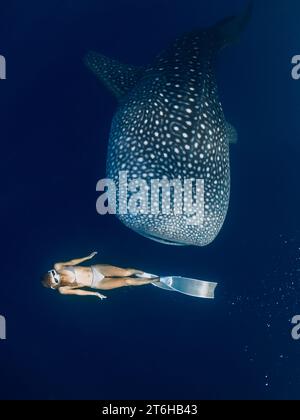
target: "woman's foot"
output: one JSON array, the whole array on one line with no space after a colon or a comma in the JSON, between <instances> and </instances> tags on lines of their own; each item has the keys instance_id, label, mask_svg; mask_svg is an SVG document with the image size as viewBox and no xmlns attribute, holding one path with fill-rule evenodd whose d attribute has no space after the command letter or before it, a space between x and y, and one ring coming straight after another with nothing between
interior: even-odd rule
<instances>
[{"instance_id":1,"label":"woman's foot","mask_svg":"<svg viewBox=\"0 0 300 420\"><path fill-rule=\"evenodd\" d=\"M108 298L106 296L100 293L96 293L95 296L96 296L100 299L102 300Z\"/></svg>"}]
</instances>

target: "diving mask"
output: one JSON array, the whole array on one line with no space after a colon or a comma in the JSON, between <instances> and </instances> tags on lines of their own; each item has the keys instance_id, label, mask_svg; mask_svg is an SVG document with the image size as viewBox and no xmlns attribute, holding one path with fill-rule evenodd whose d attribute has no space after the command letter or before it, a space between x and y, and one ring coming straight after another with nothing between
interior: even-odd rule
<instances>
[{"instance_id":1,"label":"diving mask","mask_svg":"<svg viewBox=\"0 0 300 420\"><path fill-rule=\"evenodd\" d=\"M56 285L57 286L59 285L61 281L60 276L57 272L56 270L52 270L48 271L48 274L50 274L51 278ZM51 289L55 289L55 287L51 287Z\"/></svg>"}]
</instances>

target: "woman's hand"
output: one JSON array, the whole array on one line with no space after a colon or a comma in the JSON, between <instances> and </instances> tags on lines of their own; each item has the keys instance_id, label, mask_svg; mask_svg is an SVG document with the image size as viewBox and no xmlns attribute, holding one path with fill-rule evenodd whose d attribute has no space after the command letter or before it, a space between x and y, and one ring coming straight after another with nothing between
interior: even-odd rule
<instances>
[{"instance_id":1,"label":"woman's hand","mask_svg":"<svg viewBox=\"0 0 300 420\"><path fill-rule=\"evenodd\" d=\"M96 250L95 252L91 253L88 257L88 259L91 259L95 257L98 253Z\"/></svg>"},{"instance_id":2,"label":"woman's hand","mask_svg":"<svg viewBox=\"0 0 300 420\"><path fill-rule=\"evenodd\" d=\"M89 291L78 289L74 289L70 287L66 286L65 287L60 287L58 290L60 294L67 295L88 296L93 296L97 297L102 300L107 298L103 295L102 294L97 292Z\"/></svg>"},{"instance_id":3,"label":"woman's hand","mask_svg":"<svg viewBox=\"0 0 300 420\"><path fill-rule=\"evenodd\" d=\"M108 298L104 295L102 295L102 294L97 292L95 295L96 296L102 300Z\"/></svg>"},{"instance_id":4,"label":"woman's hand","mask_svg":"<svg viewBox=\"0 0 300 420\"><path fill-rule=\"evenodd\" d=\"M69 261L65 262L57 263L54 265L55 270L57 271L62 270L64 266L75 266L80 264L86 261L92 259L96 254L97 256L98 252L94 252L89 255L89 256L81 258L73 259Z\"/></svg>"}]
</instances>

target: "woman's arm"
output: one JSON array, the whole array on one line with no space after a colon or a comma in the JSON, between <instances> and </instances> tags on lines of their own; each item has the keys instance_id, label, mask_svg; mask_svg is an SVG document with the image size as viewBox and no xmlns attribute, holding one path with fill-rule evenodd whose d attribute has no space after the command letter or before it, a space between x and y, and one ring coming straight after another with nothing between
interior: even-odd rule
<instances>
[{"instance_id":1,"label":"woman's arm","mask_svg":"<svg viewBox=\"0 0 300 420\"><path fill-rule=\"evenodd\" d=\"M62 270L63 266L75 266L93 258L96 254L97 256L97 252L94 252L89 255L89 256L81 258L75 259L65 262L61 262L54 264L54 267L56 271Z\"/></svg>"},{"instance_id":2,"label":"woman's arm","mask_svg":"<svg viewBox=\"0 0 300 420\"><path fill-rule=\"evenodd\" d=\"M76 289L66 286L65 287L61 287L58 289L60 294L67 295L87 296L94 296L100 298L101 300L106 298L107 297L97 292L87 291L79 289Z\"/></svg>"}]
</instances>

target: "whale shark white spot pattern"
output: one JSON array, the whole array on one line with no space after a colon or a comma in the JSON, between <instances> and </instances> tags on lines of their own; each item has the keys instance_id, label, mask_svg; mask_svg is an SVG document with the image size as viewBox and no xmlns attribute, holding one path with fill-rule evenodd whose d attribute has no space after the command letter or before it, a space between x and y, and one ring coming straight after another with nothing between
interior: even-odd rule
<instances>
[{"instance_id":1,"label":"whale shark white spot pattern","mask_svg":"<svg viewBox=\"0 0 300 420\"><path fill-rule=\"evenodd\" d=\"M139 233L152 239L175 245L188 245L205 246L214 240L222 228L228 209L230 193L230 175L229 142L235 142L237 136L234 128L226 122L219 98L214 68L215 57L218 51L237 37L250 18L252 2L245 13L239 17L227 19L213 27L206 30L195 31L180 38L168 49L159 55L153 65L146 68L141 75L141 68L127 67L119 67L120 73L125 72L123 77L119 76L113 80L117 66L115 61L107 61L104 66L102 56L92 55L87 60L89 66L118 97L123 93L118 109L113 119L110 137L107 162L107 176L118 182L119 171L126 169L129 179L143 178L149 181L153 179L203 179L205 183L205 211L203 226L191 226L186 215L150 215L136 214L118 215L121 221L130 228ZM193 203L186 203L190 208Z\"/></svg>"}]
</instances>

